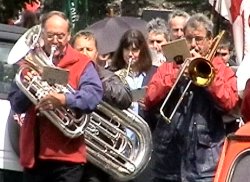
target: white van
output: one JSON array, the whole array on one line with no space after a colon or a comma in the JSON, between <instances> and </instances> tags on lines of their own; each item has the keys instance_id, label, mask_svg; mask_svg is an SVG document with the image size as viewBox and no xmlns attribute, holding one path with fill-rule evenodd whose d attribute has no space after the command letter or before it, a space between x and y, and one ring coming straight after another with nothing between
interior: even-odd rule
<instances>
[{"instance_id":1,"label":"white van","mask_svg":"<svg viewBox=\"0 0 250 182\"><path fill-rule=\"evenodd\" d=\"M14 118L10 106L10 104L7 98L11 83L15 75L16 70L15 66L7 64L7 58L10 51L13 46L18 39L26 30L25 28L10 25L0 24L0 182L17 182L22 181L22 168L19 163L18 153L19 153L18 149L18 145L19 127L17 122Z\"/></svg>"}]
</instances>

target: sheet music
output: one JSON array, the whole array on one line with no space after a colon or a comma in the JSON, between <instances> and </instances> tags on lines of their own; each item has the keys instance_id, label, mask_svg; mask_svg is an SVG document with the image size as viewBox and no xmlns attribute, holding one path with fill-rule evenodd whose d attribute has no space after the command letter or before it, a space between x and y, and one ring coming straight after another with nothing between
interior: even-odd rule
<instances>
[{"instance_id":1,"label":"sheet music","mask_svg":"<svg viewBox=\"0 0 250 182\"><path fill-rule=\"evenodd\" d=\"M143 98L144 98L144 97L146 93L146 87L141 87L143 88L134 89L136 90L131 90L132 94L132 98L134 102L135 102Z\"/></svg>"}]
</instances>

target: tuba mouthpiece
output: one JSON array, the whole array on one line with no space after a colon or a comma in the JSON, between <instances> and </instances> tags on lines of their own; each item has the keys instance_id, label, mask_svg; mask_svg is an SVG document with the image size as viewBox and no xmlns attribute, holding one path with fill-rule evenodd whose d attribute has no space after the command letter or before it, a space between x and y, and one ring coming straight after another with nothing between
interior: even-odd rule
<instances>
[{"instance_id":1,"label":"tuba mouthpiece","mask_svg":"<svg viewBox=\"0 0 250 182\"><path fill-rule=\"evenodd\" d=\"M53 57L55 52L57 48L57 46L56 45L52 45L51 48L49 59L50 64L53 65L54 65L53 62Z\"/></svg>"}]
</instances>

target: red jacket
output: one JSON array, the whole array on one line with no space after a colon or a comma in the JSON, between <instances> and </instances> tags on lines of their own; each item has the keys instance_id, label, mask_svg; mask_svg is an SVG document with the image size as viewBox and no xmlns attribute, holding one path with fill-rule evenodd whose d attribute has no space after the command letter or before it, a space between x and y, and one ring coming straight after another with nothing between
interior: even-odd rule
<instances>
[{"instance_id":1,"label":"red jacket","mask_svg":"<svg viewBox=\"0 0 250 182\"><path fill-rule=\"evenodd\" d=\"M244 92L242 101L241 106L241 114L243 118L243 120L247 122L250 121L250 79L249 79L246 84L246 86Z\"/></svg>"},{"instance_id":2,"label":"red jacket","mask_svg":"<svg viewBox=\"0 0 250 182\"><path fill-rule=\"evenodd\" d=\"M28 168L32 168L35 163L35 146L38 145L38 137L40 137L40 145L38 156L41 159L59 160L78 163L82 163L86 162L86 148L84 142L83 137L80 137L73 139L68 138L58 129L46 118L41 116L37 117L34 107L32 107L27 111L23 126L21 128L20 145L20 158L22 166ZM64 68L69 70L69 83L73 88L77 89L78 84L80 77L90 60L86 57L76 51L69 45L63 58L59 61L58 67ZM39 122L40 134L39 136L36 132L36 126ZM39 121L38 123L35 122Z\"/></svg>"},{"instance_id":3,"label":"red jacket","mask_svg":"<svg viewBox=\"0 0 250 182\"><path fill-rule=\"evenodd\" d=\"M208 88L220 106L226 110L232 109L236 104L238 100L238 97L236 85L236 77L234 72L228 67L226 65L221 58L215 57L212 62L215 70L215 75L214 79L212 83ZM177 77L179 70L179 66L173 62L169 62L171 63L166 62L158 68L157 72L154 75L148 85L145 101L146 107L149 108L157 104L165 98L167 93L169 92Z\"/></svg>"}]
</instances>

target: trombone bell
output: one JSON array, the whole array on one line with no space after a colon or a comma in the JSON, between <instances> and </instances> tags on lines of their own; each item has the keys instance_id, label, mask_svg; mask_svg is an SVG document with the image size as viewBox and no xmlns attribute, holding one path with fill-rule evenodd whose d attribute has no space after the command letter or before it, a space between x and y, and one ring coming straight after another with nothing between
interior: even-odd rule
<instances>
[{"instance_id":1,"label":"trombone bell","mask_svg":"<svg viewBox=\"0 0 250 182\"><path fill-rule=\"evenodd\" d=\"M193 60L192 60L190 64L189 63L188 72L190 78L193 82L196 85L201 87L205 87L210 85L214 78L215 74L214 69L211 63L207 60L203 58L197 58Z\"/></svg>"}]
</instances>

